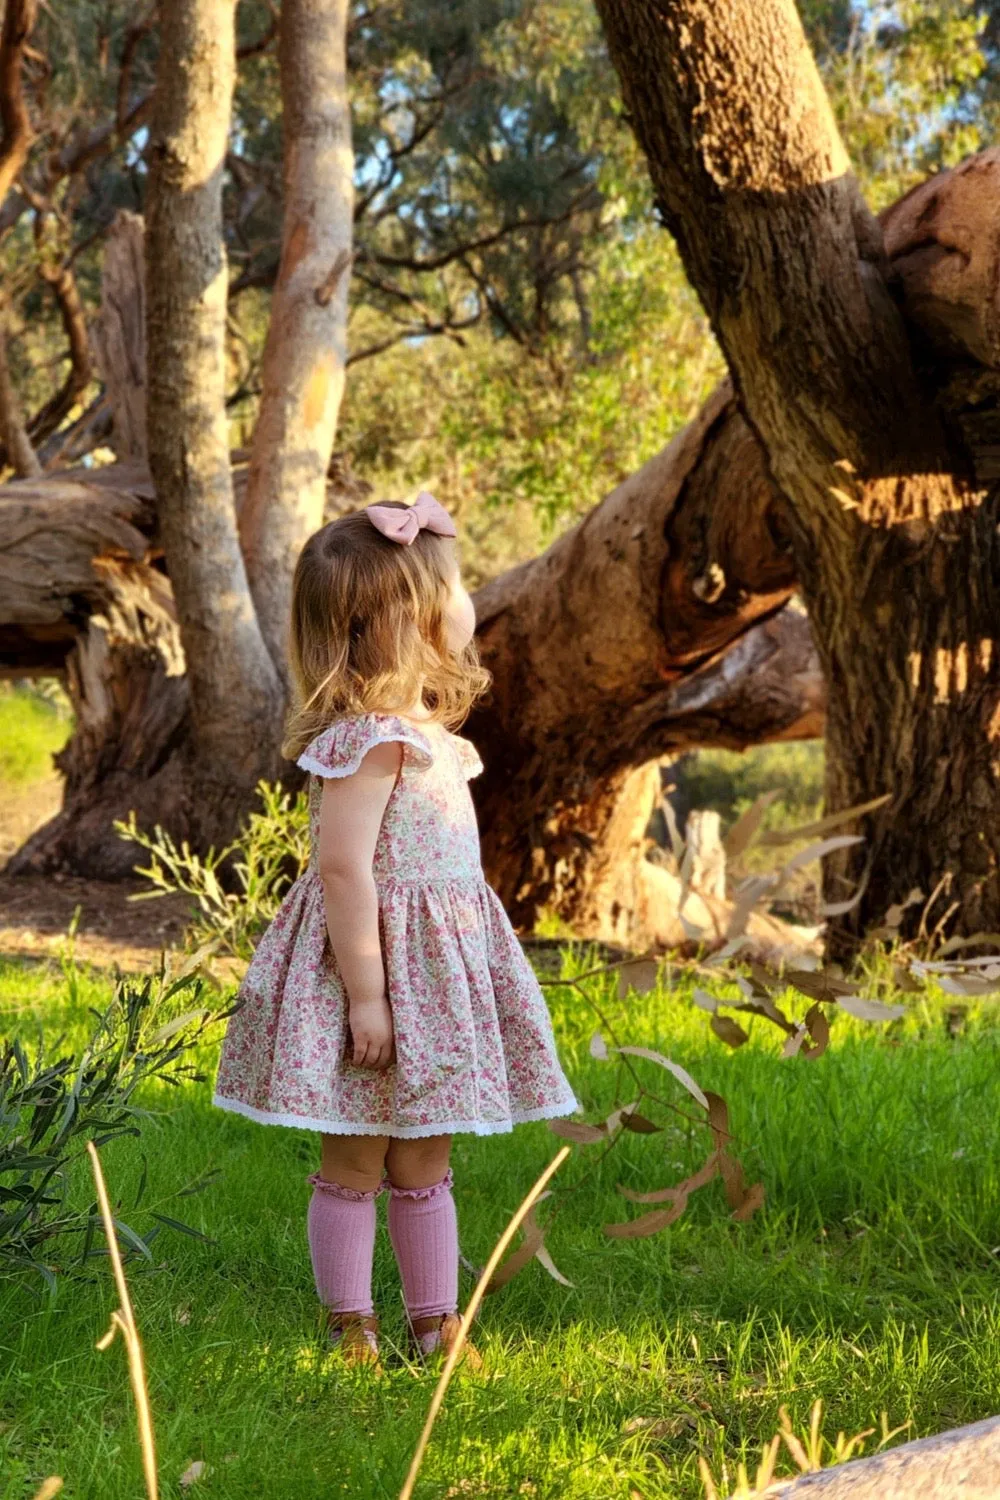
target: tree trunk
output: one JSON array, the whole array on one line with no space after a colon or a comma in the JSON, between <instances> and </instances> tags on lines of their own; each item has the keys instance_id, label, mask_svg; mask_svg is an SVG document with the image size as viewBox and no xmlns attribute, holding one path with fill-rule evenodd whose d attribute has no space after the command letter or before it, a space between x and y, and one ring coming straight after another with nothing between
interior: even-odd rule
<instances>
[{"instance_id":1,"label":"tree trunk","mask_svg":"<svg viewBox=\"0 0 1000 1500\"><path fill-rule=\"evenodd\" d=\"M0 124L3 134L0 138L0 206L14 185L27 157L34 135L24 91L23 78L24 57L36 18L37 0L6 0L0 37Z\"/></svg>"},{"instance_id":2,"label":"tree trunk","mask_svg":"<svg viewBox=\"0 0 1000 1500\"><path fill-rule=\"evenodd\" d=\"M7 340L6 329L0 320L0 439L8 462L17 477L37 477L42 473L41 465L26 429L16 391L12 383L7 354Z\"/></svg>"},{"instance_id":3,"label":"tree trunk","mask_svg":"<svg viewBox=\"0 0 1000 1500\"><path fill-rule=\"evenodd\" d=\"M795 568L806 598L827 685L827 802L833 811L891 792L891 804L860 822L866 843L828 866L826 884L836 900L864 876L865 893L834 939L845 948L912 887L950 879L957 931L999 927L1000 652L997 648L998 553L995 463L998 352L995 292L1000 246L995 154L966 165L965 215L947 216L963 200L962 179L945 197L925 196L919 215L900 211L894 248L903 312L891 294L883 232L862 203L791 0L597 0L612 55L664 216L726 354L744 407L785 496ZM908 273L935 287L924 303L906 299Z\"/></svg>"},{"instance_id":4,"label":"tree trunk","mask_svg":"<svg viewBox=\"0 0 1000 1500\"><path fill-rule=\"evenodd\" d=\"M795 584L784 542L782 502L728 387L723 385L688 429L542 555L485 586L476 599L482 657L494 676L494 691L468 725L487 767L477 791L487 871L517 924L530 929L541 912L550 911L580 930L593 931L597 908L609 905L609 872L634 887L635 767L698 744L743 748L761 740L809 737L822 732L822 701L808 621L785 606ZM637 932L647 926L648 901L625 891L610 899L623 909L611 924Z\"/></svg>"},{"instance_id":5,"label":"tree trunk","mask_svg":"<svg viewBox=\"0 0 1000 1500\"><path fill-rule=\"evenodd\" d=\"M699 744L747 745L761 740L822 733L821 685L806 618L783 605L789 591L787 561L773 541L779 522L767 509L774 495L752 437L724 389L689 430L546 554L489 585L478 597L484 651L496 675L496 691L469 727L487 759L487 774L477 782L487 870L525 927L548 908L582 931L640 947L648 940L679 941L676 881L644 860L644 831L656 797L656 776L641 769L664 754ZM15 866L124 874L131 853L109 830L135 804L147 826L162 822L178 836L199 837L187 807L202 785L182 776L189 725L177 698L162 719L137 714L126 737L113 705L126 698L152 706L152 691L128 672L168 675L169 642L159 635L142 657L152 605L130 616L140 631L129 642L109 587L119 577L114 559L127 559L133 589L145 564L162 584L151 539L155 518L151 487L138 470L118 466L0 487L0 668L17 674L67 669L86 732L67 748L68 773L90 808L71 797L61 817L31 840ZM605 568L620 609L596 610L584 579L598 579ZM114 650L90 639L111 612L115 615ZM545 634L552 620L563 621L555 644ZM141 725L142 754L128 736ZM101 767L115 769L104 785ZM170 676L171 693L184 681Z\"/></svg>"},{"instance_id":6,"label":"tree trunk","mask_svg":"<svg viewBox=\"0 0 1000 1500\"><path fill-rule=\"evenodd\" d=\"M227 274L222 232L222 183L235 68L234 0L179 0L162 10L146 221L149 462L157 490L159 523L180 624L193 712L195 759L191 767L206 831L232 830L235 809L246 809L260 776L277 774L283 691L255 615L237 535L225 408L225 335Z\"/></svg>"},{"instance_id":7,"label":"tree trunk","mask_svg":"<svg viewBox=\"0 0 1000 1500\"><path fill-rule=\"evenodd\" d=\"M322 524L328 472L344 383L353 204L353 160L346 69L346 0L284 0L280 19L279 54L283 108L283 205L282 256L273 296L262 373L262 396L254 435L247 496L240 518L240 537L258 618L273 659L283 671L294 565L306 538Z\"/></svg>"}]
</instances>

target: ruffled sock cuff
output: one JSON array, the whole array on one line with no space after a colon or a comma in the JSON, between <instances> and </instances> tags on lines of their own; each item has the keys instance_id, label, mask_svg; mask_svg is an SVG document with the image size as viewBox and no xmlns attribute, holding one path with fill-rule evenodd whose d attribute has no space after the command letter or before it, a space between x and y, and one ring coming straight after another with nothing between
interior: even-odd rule
<instances>
[{"instance_id":1,"label":"ruffled sock cuff","mask_svg":"<svg viewBox=\"0 0 1000 1500\"><path fill-rule=\"evenodd\" d=\"M388 1190L393 1198L417 1200L427 1200L436 1198L450 1191L453 1185L453 1175L450 1168L445 1175L438 1183L423 1188L402 1188L388 1181Z\"/></svg>"},{"instance_id":2,"label":"ruffled sock cuff","mask_svg":"<svg viewBox=\"0 0 1000 1500\"><path fill-rule=\"evenodd\" d=\"M320 1192L342 1200L357 1202L363 1202L374 1201L385 1191L388 1185L386 1180L381 1181L375 1189L368 1191L359 1191L345 1187L325 1179L317 1173L309 1176L306 1181L315 1189Z\"/></svg>"}]
</instances>

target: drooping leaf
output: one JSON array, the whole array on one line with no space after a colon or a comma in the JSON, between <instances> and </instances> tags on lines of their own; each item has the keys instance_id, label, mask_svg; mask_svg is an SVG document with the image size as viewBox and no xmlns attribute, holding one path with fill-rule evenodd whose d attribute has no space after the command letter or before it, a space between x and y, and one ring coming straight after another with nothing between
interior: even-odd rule
<instances>
[{"instance_id":1,"label":"drooping leaf","mask_svg":"<svg viewBox=\"0 0 1000 1500\"><path fill-rule=\"evenodd\" d=\"M815 1059L823 1055L829 1043L830 1037L830 1028L828 1019L820 1003L814 1003L804 1018L804 1025L811 1039L811 1045L803 1047L803 1056L810 1059Z\"/></svg>"},{"instance_id":2,"label":"drooping leaf","mask_svg":"<svg viewBox=\"0 0 1000 1500\"><path fill-rule=\"evenodd\" d=\"M151 1216L167 1227L207 1243L215 1243L210 1236L181 1221L158 1212L152 1212Z\"/></svg>"},{"instance_id":3,"label":"drooping leaf","mask_svg":"<svg viewBox=\"0 0 1000 1500\"><path fill-rule=\"evenodd\" d=\"M756 837L766 812L779 796L779 791L772 790L760 794L737 820L728 831L723 840L723 847L727 860L734 860L744 853Z\"/></svg>"},{"instance_id":4,"label":"drooping leaf","mask_svg":"<svg viewBox=\"0 0 1000 1500\"><path fill-rule=\"evenodd\" d=\"M538 1204L551 1194L545 1193L532 1206L522 1223L522 1244L510 1254L500 1267L494 1273L487 1288L487 1293L493 1293L507 1284L532 1260L543 1245L544 1235L535 1217Z\"/></svg>"},{"instance_id":5,"label":"drooping leaf","mask_svg":"<svg viewBox=\"0 0 1000 1500\"><path fill-rule=\"evenodd\" d=\"M543 1242L535 1252L535 1259L539 1262L552 1278L565 1287L573 1289L576 1285L563 1275L555 1265Z\"/></svg>"},{"instance_id":6,"label":"drooping leaf","mask_svg":"<svg viewBox=\"0 0 1000 1500\"><path fill-rule=\"evenodd\" d=\"M604 1038L600 1031L596 1031L591 1038L589 1045L589 1055L596 1060L607 1060L609 1055L608 1048Z\"/></svg>"},{"instance_id":7,"label":"drooping leaf","mask_svg":"<svg viewBox=\"0 0 1000 1500\"><path fill-rule=\"evenodd\" d=\"M618 1223L612 1223L604 1225L604 1233L610 1237L624 1239L647 1237L660 1231L676 1221L683 1213L687 1205L687 1195L683 1195L668 1209L657 1209L634 1220Z\"/></svg>"},{"instance_id":8,"label":"drooping leaf","mask_svg":"<svg viewBox=\"0 0 1000 1500\"><path fill-rule=\"evenodd\" d=\"M718 1008L719 1001L702 989L695 987L692 993L692 997L693 1003L702 1009L714 1015Z\"/></svg>"},{"instance_id":9,"label":"drooping leaf","mask_svg":"<svg viewBox=\"0 0 1000 1500\"><path fill-rule=\"evenodd\" d=\"M663 1128L641 1115L636 1113L623 1111L621 1115L621 1124L623 1128L634 1133L645 1134L661 1133Z\"/></svg>"},{"instance_id":10,"label":"drooping leaf","mask_svg":"<svg viewBox=\"0 0 1000 1500\"><path fill-rule=\"evenodd\" d=\"M559 1137L577 1144L591 1144L606 1140L607 1128L604 1124L596 1125L578 1121L558 1119L549 1122L549 1130Z\"/></svg>"},{"instance_id":11,"label":"drooping leaf","mask_svg":"<svg viewBox=\"0 0 1000 1500\"><path fill-rule=\"evenodd\" d=\"M648 993L655 988L659 973L659 964L656 960L640 959L623 964L619 970L618 987L618 998L624 1000L632 990L639 995Z\"/></svg>"},{"instance_id":12,"label":"drooping leaf","mask_svg":"<svg viewBox=\"0 0 1000 1500\"><path fill-rule=\"evenodd\" d=\"M195 1023L202 1023L210 1017L212 1012L205 1008L190 1011L173 1019L160 1028L153 1034L151 1041L158 1044L164 1042Z\"/></svg>"},{"instance_id":13,"label":"drooping leaf","mask_svg":"<svg viewBox=\"0 0 1000 1500\"><path fill-rule=\"evenodd\" d=\"M686 1196L709 1183L719 1172L718 1152L713 1151L699 1169L690 1177L681 1183L674 1186L642 1193L619 1184L617 1189L629 1202L643 1203L676 1202L679 1196Z\"/></svg>"},{"instance_id":14,"label":"drooping leaf","mask_svg":"<svg viewBox=\"0 0 1000 1500\"><path fill-rule=\"evenodd\" d=\"M782 1048L781 1055L782 1059L788 1059L798 1055L804 1044L807 1034L805 1026L800 1024L786 1040Z\"/></svg>"},{"instance_id":15,"label":"drooping leaf","mask_svg":"<svg viewBox=\"0 0 1000 1500\"><path fill-rule=\"evenodd\" d=\"M885 805L891 798L892 794L888 793L870 801L828 815L814 822L794 828L777 830L766 833L760 840L762 847L778 847L798 842L802 839L815 839L832 832L836 829Z\"/></svg>"},{"instance_id":16,"label":"drooping leaf","mask_svg":"<svg viewBox=\"0 0 1000 1500\"><path fill-rule=\"evenodd\" d=\"M880 1002L865 999L855 996L840 996L837 1002L839 1007L856 1018L867 1021L884 1023L898 1019L906 1014L906 1007L901 1005L887 1005Z\"/></svg>"},{"instance_id":17,"label":"drooping leaf","mask_svg":"<svg viewBox=\"0 0 1000 1500\"><path fill-rule=\"evenodd\" d=\"M710 1024L713 1031L725 1044L735 1049L740 1047L748 1041L748 1035L738 1023L728 1016L720 1014L712 1015Z\"/></svg>"},{"instance_id":18,"label":"drooping leaf","mask_svg":"<svg viewBox=\"0 0 1000 1500\"><path fill-rule=\"evenodd\" d=\"M865 842L860 835L837 835L811 844L792 857L784 866L782 872L783 879L796 870L815 861L822 860L827 854Z\"/></svg>"},{"instance_id":19,"label":"drooping leaf","mask_svg":"<svg viewBox=\"0 0 1000 1500\"><path fill-rule=\"evenodd\" d=\"M856 995L856 986L842 980L826 971L813 972L796 968L786 970L784 977L788 984L815 1001L822 1001L828 1003L836 1002L842 997Z\"/></svg>"},{"instance_id":20,"label":"drooping leaf","mask_svg":"<svg viewBox=\"0 0 1000 1500\"><path fill-rule=\"evenodd\" d=\"M697 1083L685 1069L654 1049L631 1045L627 1045L618 1049L620 1053L643 1058L656 1063L671 1073L703 1108L708 1108L708 1101L705 1094Z\"/></svg>"},{"instance_id":21,"label":"drooping leaf","mask_svg":"<svg viewBox=\"0 0 1000 1500\"><path fill-rule=\"evenodd\" d=\"M945 942L938 951L938 957L943 958L951 954L971 947L986 946L1000 948L1000 933L983 931L964 937L954 937Z\"/></svg>"},{"instance_id":22,"label":"drooping leaf","mask_svg":"<svg viewBox=\"0 0 1000 1500\"><path fill-rule=\"evenodd\" d=\"M732 942L743 935L749 918L758 903L777 889L779 881L778 875L773 873L757 877L751 877L738 888L725 935L727 943Z\"/></svg>"}]
</instances>

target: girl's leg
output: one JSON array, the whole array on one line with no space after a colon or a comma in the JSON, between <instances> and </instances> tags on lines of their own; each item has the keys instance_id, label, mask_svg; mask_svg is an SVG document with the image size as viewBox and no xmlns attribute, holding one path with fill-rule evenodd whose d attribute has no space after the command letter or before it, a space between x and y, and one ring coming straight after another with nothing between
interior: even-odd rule
<instances>
[{"instance_id":1,"label":"girl's leg","mask_svg":"<svg viewBox=\"0 0 1000 1500\"><path fill-rule=\"evenodd\" d=\"M442 1341L442 1323L457 1312L458 1286L458 1246L456 1217L448 1165L451 1141L447 1135L414 1140L392 1139L385 1159L390 1183L388 1222L390 1234L400 1271L408 1317L424 1353L431 1353Z\"/></svg>"},{"instance_id":2,"label":"girl's leg","mask_svg":"<svg viewBox=\"0 0 1000 1500\"><path fill-rule=\"evenodd\" d=\"M310 1179L314 1189L308 1212L308 1238L318 1297L331 1316L331 1325L343 1327L347 1321L373 1318L371 1283L376 1221L376 1199L381 1187L388 1137L322 1137L322 1171ZM374 1347L374 1324L368 1342Z\"/></svg>"}]
</instances>

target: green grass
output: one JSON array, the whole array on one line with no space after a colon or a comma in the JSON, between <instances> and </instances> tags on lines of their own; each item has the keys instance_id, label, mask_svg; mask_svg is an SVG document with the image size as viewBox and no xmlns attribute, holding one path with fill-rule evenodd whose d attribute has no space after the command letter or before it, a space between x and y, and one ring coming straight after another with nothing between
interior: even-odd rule
<instances>
[{"instance_id":1,"label":"green grass","mask_svg":"<svg viewBox=\"0 0 1000 1500\"><path fill-rule=\"evenodd\" d=\"M0 789L20 789L52 773L52 756L64 746L72 728L68 707L61 696L26 687L0 683Z\"/></svg>"},{"instance_id":2,"label":"green grass","mask_svg":"<svg viewBox=\"0 0 1000 1500\"><path fill-rule=\"evenodd\" d=\"M765 1180L767 1205L747 1226L729 1221L718 1182L701 1191L678 1224L651 1239L612 1243L600 1226L637 1213L614 1190L619 1180L644 1189L677 1181L708 1152L707 1132L647 1106L670 1127L659 1136L629 1136L599 1165L600 1148L579 1148L559 1176L549 1248L575 1289L558 1287L536 1263L487 1304L476 1337L489 1373L455 1382L436 1429L417 1495L662 1500L699 1497L698 1453L715 1467L755 1460L786 1402L800 1431L819 1396L829 1437L888 1422L920 1435L1000 1410L1000 1184L1000 1032L993 1009L971 1007L963 1033L950 1037L939 1006L922 1001L888 1033L837 1017L830 1052L816 1062L779 1060L777 1038L757 1021L749 1045L729 1054L681 989L620 1002L601 996L623 1038L658 1045L728 1100L747 1172ZM315 1142L300 1133L266 1129L211 1110L208 1085L156 1090L144 1140L109 1146L104 1163L124 1220L145 1231L150 1207L186 1220L213 1237L211 1245L175 1234L156 1241L156 1265L129 1273L148 1360L165 1495L177 1495L179 1475L197 1458L209 1466L195 1493L221 1497L396 1496L425 1413L433 1381L392 1352L404 1336L397 1281L384 1233L377 1248L377 1294L390 1347L385 1378L346 1373L319 1351L304 1234L307 1173L315 1167ZM0 1283L0 1496L21 1500L50 1472L64 1476L68 1500L135 1500L142 1487L123 1350L94 1351L116 1301L103 1263L82 1279L62 1279L54 1301L29 1283ZM491 1140L457 1139L454 1160L463 1251L482 1264L509 1215L557 1145L543 1125ZM102 981L85 979L71 1005L58 971L0 965L0 1029L83 1035L86 1007L106 997ZM578 995L550 990L561 1050L590 1117L612 1108L619 1067L591 1060L586 1046L594 1026ZM202 1196L171 1196L210 1167L222 1175ZM151 1182L141 1208L132 1207L144 1152ZM637 1063L653 1090L668 1091L655 1064Z\"/></svg>"}]
</instances>

